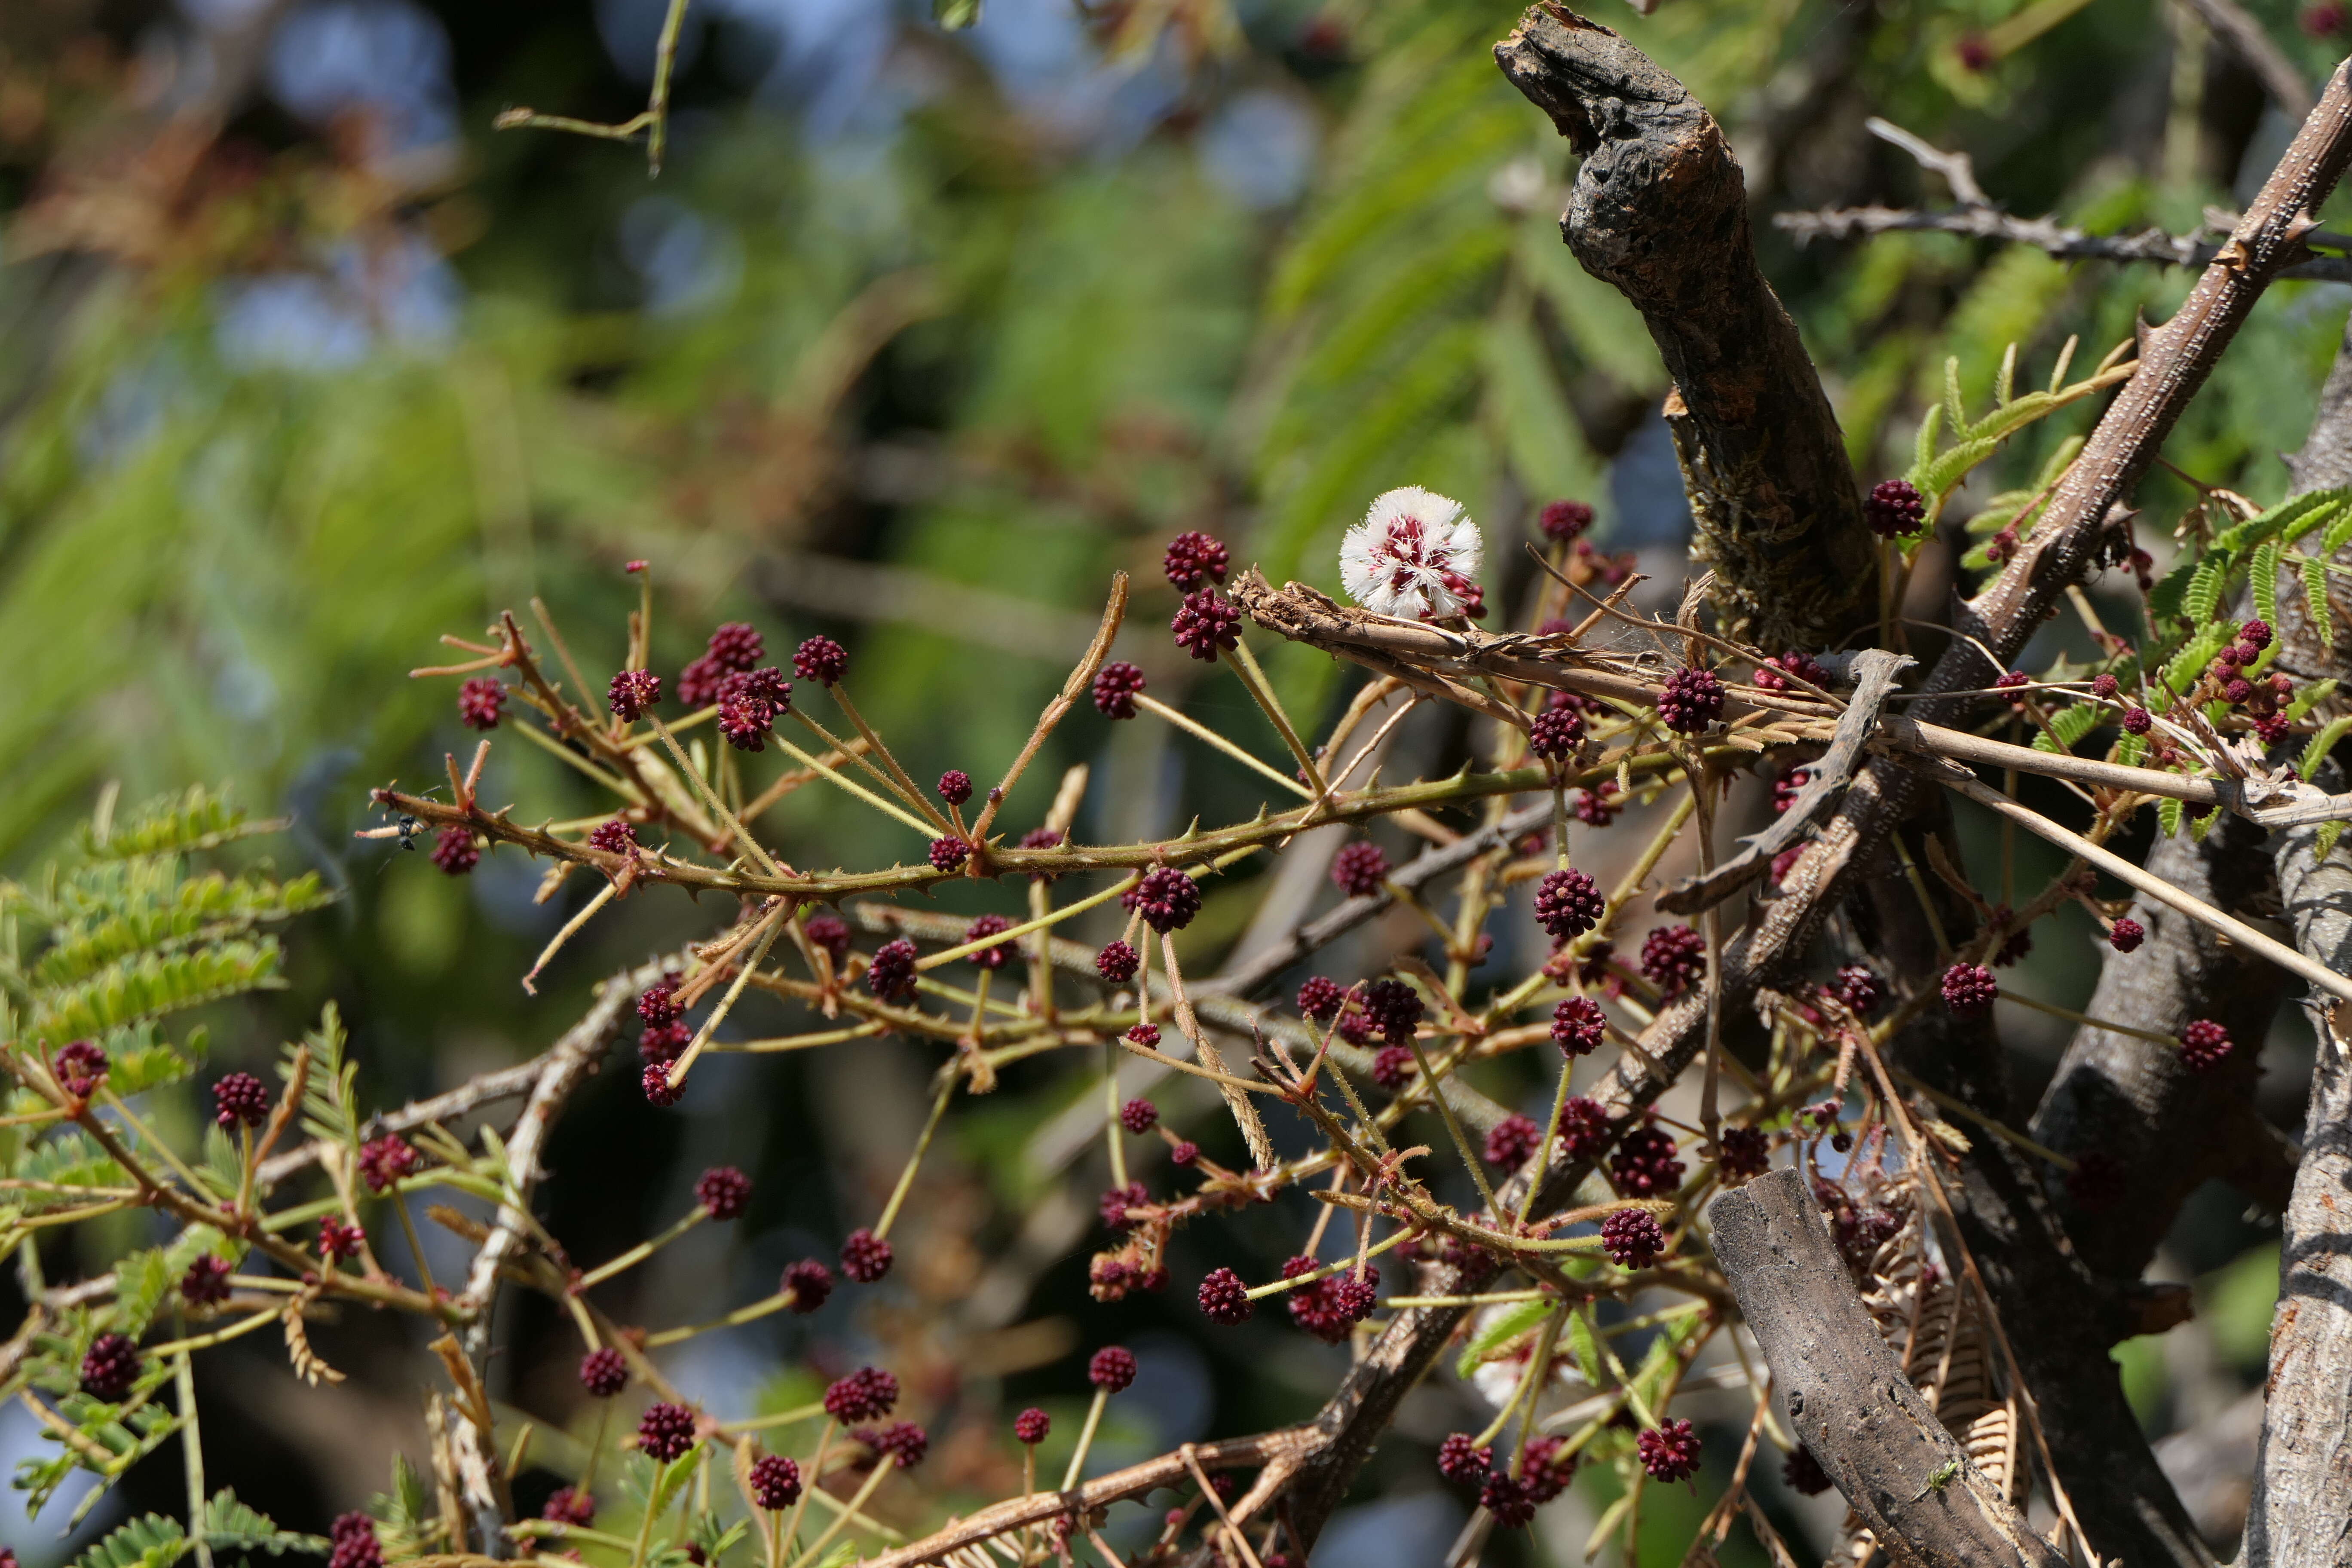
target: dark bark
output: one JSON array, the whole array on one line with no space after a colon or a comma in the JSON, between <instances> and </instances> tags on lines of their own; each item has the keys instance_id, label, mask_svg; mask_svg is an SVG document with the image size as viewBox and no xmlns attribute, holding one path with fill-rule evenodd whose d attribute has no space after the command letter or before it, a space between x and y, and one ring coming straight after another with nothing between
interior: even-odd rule
<instances>
[{"instance_id":1,"label":"dark bark","mask_svg":"<svg viewBox=\"0 0 2352 1568\"><path fill-rule=\"evenodd\" d=\"M1773 1374L1773 1389L1790 1426L1879 1540L1929 1568L1980 1568L2003 1563L2053 1568L2066 1561L2033 1531L1994 1480L1979 1471L1906 1377L1899 1359L1876 1331L1833 1245L1825 1221L1798 1171L1783 1168L1717 1197L1709 1209L1714 1247Z\"/></svg>"},{"instance_id":2,"label":"dark bark","mask_svg":"<svg viewBox=\"0 0 2352 1568\"><path fill-rule=\"evenodd\" d=\"M2222 1176L2267 1189L2249 1194L2279 1207L2291 1167L2263 1155L2275 1146L2253 1105L2259 1051L2285 982L2281 971L2165 906L2142 898L2129 912L2148 932L2143 946L2129 955L2107 950L2088 1014L2137 1028L2176 1035L2192 1019L2212 1018L2245 1047L2213 1074L2190 1072L2178 1052L2148 1040L2096 1027L2077 1031L2033 1119L2032 1137L2063 1154L2112 1163L2113 1178L2086 1210L2072 1193L2059 1201L2075 1247L2095 1272L2114 1279L2137 1279L2190 1192L2209 1177ZM2239 914L2274 911L2276 898L2263 831L2235 816L2225 816L2200 844L2187 835L2159 839L2146 863L2147 869L2208 902Z\"/></svg>"},{"instance_id":3,"label":"dark bark","mask_svg":"<svg viewBox=\"0 0 2352 1568\"><path fill-rule=\"evenodd\" d=\"M2301 1164L2283 1221L2280 1298L2273 1316L2263 1433L2243 1559L2248 1568L2352 1563L2352 1005L2316 996L2307 1001L2318 1043ZM2315 828L2278 834L2276 864L2286 911L2301 950L2341 972L2352 973L2352 866L2339 854L2317 859Z\"/></svg>"},{"instance_id":4,"label":"dark bark","mask_svg":"<svg viewBox=\"0 0 2352 1568\"><path fill-rule=\"evenodd\" d=\"M1619 289L1642 313L1676 388L1667 401L1697 528L1696 552L1713 567L1727 630L1768 648L1831 647L1872 620L1875 613L1877 557L1834 414L1794 325L1757 267L1741 169L1715 120L1675 79L1612 31L1554 5L1538 5L1495 50L1503 70L1584 156L1561 226L1568 243L1588 272Z\"/></svg>"}]
</instances>

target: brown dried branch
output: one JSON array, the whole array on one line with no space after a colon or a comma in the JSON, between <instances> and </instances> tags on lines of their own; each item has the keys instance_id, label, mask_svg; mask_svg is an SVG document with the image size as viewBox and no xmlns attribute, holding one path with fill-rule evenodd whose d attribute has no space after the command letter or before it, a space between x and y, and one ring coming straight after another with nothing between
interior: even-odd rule
<instances>
[{"instance_id":1,"label":"brown dried branch","mask_svg":"<svg viewBox=\"0 0 2352 1568\"><path fill-rule=\"evenodd\" d=\"M2021 218L1990 206L1930 211L1874 205L1774 214L1773 226L1806 245L1817 239L1845 241L1892 232L1935 232L2031 246L2060 260L2094 260L2124 263L2150 262L2172 267L2208 266L2226 247L2193 235L2176 236L2153 228L2131 235L2102 236L2058 222L2054 217ZM2352 281L2352 258L2327 256L2297 260L2282 267L2275 276L2283 280Z\"/></svg>"},{"instance_id":2,"label":"brown dried branch","mask_svg":"<svg viewBox=\"0 0 2352 1568\"><path fill-rule=\"evenodd\" d=\"M1587 271L1619 289L1641 312L1675 385L1666 402L1696 523L1696 550L1715 568L1717 599L1735 634L1774 648L1832 647L1874 616L1878 551L1867 526L1837 422L1795 328L1757 267L1741 169L1715 120L1680 82L1613 32L1554 4L1533 7L1494 52L1507 77L1549 117L1583 159L1561 224L1565 239Z\"/></svg>"},{"instance_id":3,"label":"brown dried branch","mask_svg":"<svg viewBox=\"0 0 2352 1568\"><path fill-rule=\"evenodd\" d=\"M1194 1445L1097 1478L1068 1492L1034 1492L996 1504L921 1540L867 1562L864 1568L912 1568L939 1562L950 1553L1066 1516L1086 1517L1118 1500L1142 1496L1158 1488L1185 1485L1194 1465L1209 1472L1260 1468L1264 1470L1250 1495L1232 1507L1233 1517L1243 1520L1275 1489L1323 1438L1315 1426L1298 1426L1220 1442Z\"/></svg>"},{"instance_id":4,"label":"brown dried branch","mask_svg":"<svg viewBox=\"0 0 2352 1568\"><path fill-rule=\"evenodd\" d=\"M1782 1168L1717 1197L1708 1211L1716 1251L1768 1363L1787 1420L1878 1540L1928 1568L1977 1568L2000 1563L2061 1568L2066 1561L2033 1531L1994 1479L1979 1469L1917 1390L1866 1312L1800 1171Z\"/></svg>"}]
</instances>

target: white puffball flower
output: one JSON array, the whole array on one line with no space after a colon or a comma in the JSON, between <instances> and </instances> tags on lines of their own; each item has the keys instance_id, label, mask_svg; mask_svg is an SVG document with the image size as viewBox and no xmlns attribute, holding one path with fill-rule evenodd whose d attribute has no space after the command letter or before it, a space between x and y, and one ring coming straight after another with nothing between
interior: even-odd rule
<instances>
[{"instance_id":1,"label":"white puffball flower","mask_svg":"<svg viewBox=\"0 0 2352 1568\"><path fill-rule=\"evenodd\" d=\"M1373 500L1362 522L1349 529L1340 549L1341 582L1351 598L1373 612L1402 618L1441 618L1459 614L1476 586L1473 581L1484 557L1481 533L1460 503L1415 486L1389 490Z\"/></svg>"}]
</instances>

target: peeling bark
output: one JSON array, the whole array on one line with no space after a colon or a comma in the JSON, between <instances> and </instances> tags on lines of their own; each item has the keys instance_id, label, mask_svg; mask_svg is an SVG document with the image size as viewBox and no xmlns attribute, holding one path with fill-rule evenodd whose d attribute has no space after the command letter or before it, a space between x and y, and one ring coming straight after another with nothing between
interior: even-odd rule
<instances>
[{"instance_id":1,"label":"peeling bark","mask_svg":"<svg viewBox=\"0 0 2352 1568\"><path fill-rule=\"evenodd\" d=\"M1708 1211L1715 1249L1773 1374L1773 1388L1787 1421L1879 1541L1927 1568L1989 1568L1997 1564L2059 1568L2066 1561L2034 1532L1995 1481L1976 1467L1912 1384L1868 1315L1799 1172L1782 1168L1717 1197Z\"/></svg>"},{"instance_id":2,"label":"peeling bark","mask_svg":"<svg viewBox=\"0 0 2352 1568\"><path fill-rule=\"evenodd\" d=\"M2352 1563L2352 1005L2315 997L2306 1002L2318 1040L2302 1162L2283 1222L2280 1294L2273 1322L2263 1426L2243 1559L2248 1568ZM2352 868L2340 850L2325 860L2315 858L2315 828L2280 833L2275 864L2287 914L2302 950L2341 972L2352 972Z\"/></svg>"},{"instance_id":3,"label":"peeling bark","mask_svg":"<svg viewBox=\"0 0 2352 1568\"><path fill-rule=\"evenodd\" d=\"M1793 323L1757 267L1741 169L1716 121L1678 80L1615 33L1551 4L1532 8L1495 53L1507 77L1546 113L1583 158L1561 226L1566 241L1588 272L1619 289L1642 314L1675 386L1666 403L1698 531L1694 552L1713 567L1726 630L1769 649L1829 647L1874 617L1878 562L1837 422Z\"/></svg>"}]
</instances>

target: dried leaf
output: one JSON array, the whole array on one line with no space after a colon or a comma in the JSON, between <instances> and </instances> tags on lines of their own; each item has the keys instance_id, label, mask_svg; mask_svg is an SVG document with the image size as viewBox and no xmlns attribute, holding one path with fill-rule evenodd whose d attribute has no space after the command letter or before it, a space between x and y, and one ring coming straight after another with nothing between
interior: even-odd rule
<instances>
[{"instance_id":1,"label":"dried leaf","mask_svg":"<svg viewBox=\"0 0 2352 1568\"><path fill-rule=\"evenodd\" d=\"M303 1319L304 1312L319 1300L322 1287L315 1284L305 1286L289 1299L281 1316L286 1344L292 1370L309 1384L344 1382L344 1375L327 1363L310 1344Z\"/></svg>"}]
</instances>

